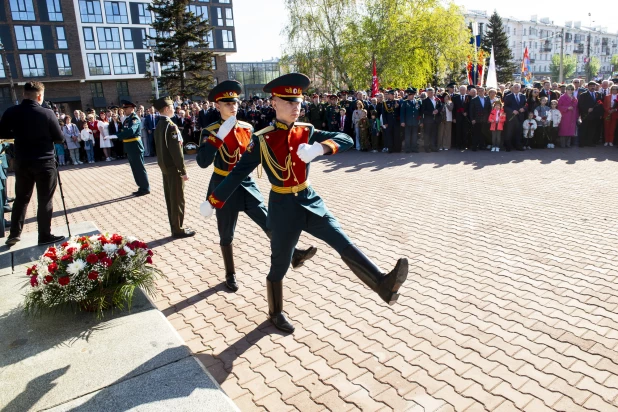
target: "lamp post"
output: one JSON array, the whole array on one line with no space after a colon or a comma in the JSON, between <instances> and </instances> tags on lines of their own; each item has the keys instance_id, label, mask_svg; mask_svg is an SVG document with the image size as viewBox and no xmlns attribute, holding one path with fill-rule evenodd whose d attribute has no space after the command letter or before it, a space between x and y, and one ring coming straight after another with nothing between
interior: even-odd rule
<instances>
[{"instance_id":1,"label":"lamp post","mask_svg":"<svg viewBox=\"0 0 618 412\"><path fill-rule=\"evenodd\" d=\"M158 78L160 74L160 71L157 63L155 60L155 56L154 51L150 46L149 49L151 56L151 65L152 75L154 79L155 91L155 99L159 99L159 90L157 77Z\"/></svg>"},{"instance_id":2,"label":"lamp post","mask_svg":"<svg viewBox=\"0 0 618 412\"><path fill-rule=\"evenodd\" d=\"M15 88L11 72L6 55L6 51L2 43L0 43L0 52L2 56L3 65L5 72L10 84L10 87L12 99L15 105L19 104L18 100L17 100Z\"/></svg>"}]
</instances>

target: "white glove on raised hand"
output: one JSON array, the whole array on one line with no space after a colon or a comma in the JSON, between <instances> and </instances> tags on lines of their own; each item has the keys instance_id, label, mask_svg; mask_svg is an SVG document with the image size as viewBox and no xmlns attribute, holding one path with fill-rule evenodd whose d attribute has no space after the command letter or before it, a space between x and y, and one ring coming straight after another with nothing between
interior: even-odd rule
<instances>
[{"instance_id":1,"label":"white glove on raised hand","mask_svg":"<svg viewBox=\"0 0 618 412\"><path fill-rule=\"evenodd\" d=\"M111 139L117 139L117 135L109 135L108 138Z\"/></svg>"},{"instance_id":2,"label":"white glove on raised hand","mask_svg":"<svg viewBox=\"0 0 618 412\"><path fill-rule=\"evenodd\" d=\"M210 202L206 201L200 204L200 214L206 218L210 218L212 215L214 211L214 207L212 206Z\"/></svg>"},{"instance_id":3,"label":"white glove on raised hand","mask_svg":"<svg viewBox=\"0 0 618 412\"><path fill-rule=\"evenodd\" d=\"M308 163L315 159L316 157L324 154L324 149L321 143L316 142L311 145L304 143L300 144L297 151L298 156L304 163Z\"/></svg>"},{"instance_id":4,"label":"white glove on raised hand","mask_svg":"<svg viewBox=\"0 0 618 412\"><path fill-rule=\"evenodd\" d=\"M221 140L224 140L231 130L235 127L236 123L236 118L235 116L231 116L224 122L218 130L216 137Z\"/></svg>"}]
</instances>

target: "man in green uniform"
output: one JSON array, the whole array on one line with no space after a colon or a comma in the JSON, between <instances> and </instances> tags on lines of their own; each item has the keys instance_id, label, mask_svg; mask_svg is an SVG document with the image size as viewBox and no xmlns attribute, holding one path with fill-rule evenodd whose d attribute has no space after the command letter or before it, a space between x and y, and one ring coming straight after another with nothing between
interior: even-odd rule
<instances>
[{"instance_id":1,"label":"man in green uniform","mask_svg":"<svg viewBox=\"0 0 618 412\"><path fill-rule=\"evenodd\" d=\"M182 136L175 123L169 118L174 115L173 101L167 96L154 101L154 106L161 116L154 133L154 139L157 149L157 159L163 175L163 185L169 220L173 237L178 238L190 237L195 235L195 231L183 227L185 205L184 192L184 183L188 178L184 162Z\"/></svg>"},{"instance_id":2,"label":"man in green uniform","mask_svg":"<svg viewBox=\"0 0 618 412\"><path fill-rule=\"evenodd\" d=\"M139 189L133 193L136 197L150 194L150 189L148 177L144 163L144 148L141 139L141 122L135 111L135 104L126 100L122 100L121 103L126 117L123 123L123 129L116 135L109 136L112 139L117 139L123 142L124 149L127 155L135 181Z\"/></svg>"},{"instance_id":3,"label":"man in green uniform","mask_svg":"<svg viewBox=\"0 0 618 412\"><path fill-rule=\"evenodd\" d=\"M320 101L318 94L313 94L313 102L309 104L307 116L310 122L315 128L324 129L326 126L326 114L324 105Z\"/></svg>"},{"instance_id":4,"label":"man in green uniform","mask_svg":"<svg viewBox=\"0 0 618 412\"><path fill-rule=\"evenodd\" d=\"M337 119L339 115L339 108L337 96L333 94L330 97L330 104L326 109L326 113L327 131L334 132L338 131L338 123Z\"/></svg>"}]
</instances>

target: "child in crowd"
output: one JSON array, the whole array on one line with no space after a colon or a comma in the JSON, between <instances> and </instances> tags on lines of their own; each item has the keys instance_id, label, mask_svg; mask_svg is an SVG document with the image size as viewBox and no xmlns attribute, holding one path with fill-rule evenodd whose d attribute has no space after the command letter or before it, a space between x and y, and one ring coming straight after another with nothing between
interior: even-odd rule
<instances>
[{"instance_id":1,"label":"child in crowd","mask_svg":"<svg viewBox=\"0 0 618 412\"><path fill-rule=\"evenodd\" d=\"M380 131L381 131L381 125L380 120L377 116L377 110L371 110L371 118L369 121L369 129L370 129L372 153L377 153L378 151Z\"/></svg>"},{"instance_id":2,"label":"child in crowd","mask_svg":"<svg viewBox=\"0 0 618 412\"><path fill-rule=\"evenodd\" d=\"M361 151L367 151L371 149L371 144L369 132L369 123L367 117L367 111L364 109L362 109L363 114L360 118L357 123L359 131L360 137Z\"/></svg>"},{"instance_id":3,"label":"child in crowd","mask_svg":"<svg viewBox=\"0 0 618 412\"><path fill-rule=\"evenodd\" d=\"M86 152L87 156L87 162L90 164L94 163L94 135L92 129L91 131L87 122L83 124L83 129L81 132L81 139L84 143L84 148Z\"/></svg>"},{"instance_id":4,"label":"child in crowd","mask_svg":"<svg viewBox=\"0 0 618 412\"><path fill-rule=\"evenodd\" d=\"M502 108L502 104L500 100L496 100L493 104L493 108L491 112L489 117L490 129L492 137L492 147L491 151L496 152L500 152L501 140L501 134L504 128L504 124L506 120L506 114Z\"/></svg>"},{"instance_id":5,"label":"child in crowd","mask_svg":"<svg viewBox=\"0 0 618 412\"><path fill-rule=\"evenodd\" d=\"M556 147L554 143L558 138L558 128L562 118L562 114L558 109L558 100L552 100L550 104L550 109L548 113L548 127L549 131L548 138L548 143L547 147L552 149Z\"/></svg>"},{"instance_id":6,"label":"child in crowd","mask_svg":"<svg viewBox=\"0 0 618 412\"><path fill-rule=\"evenodd\" d=\"M537 141L543 142L548 141L549 137L549 120L548 120L550 108L547 104L548 99L544 95L540 101L541 105L537 107L534 111L535 118L537 123L537 129L536 134L538 138ZM540 147L544 147L544 144L541 144ZM549 149L549 144L547 146Z\"/></svg>"},{"instance_id":7,"label":"child in crowd","mask_svg":"<svg viewBox=\"0 0 618 412\"><path fill-rule=\"evenodd\" d=\"M84 164L80 160L79 154L80 144L80 133L76 125L71 123L71 119L68 115L65 119L65 125L62 129L63 135L66 141L67 148L69 151L72 163L75 165Z\"/></svg>"},{"instance_id":8,"label":"child in crowd","mask_svg":"<svg viewBox=\"0 0 618 412\"><path fill-rule=\"evenodd\" d=\"M537 127L536 121L534 119L535 115L532 111L528 113L528 119L525 120L523 125L524 145L524 149L531 149L531 142L534 136L534 132Z\"/></svg>"},{"instance_id":9,"label":"child in crowd","mask_svg":"<svg viewBox=\"0 0 618 412\"><path fill-rule=\"evenodd\" d=\"M64 134L63 135L63 139L62 143L56 143L54 144L57 157L58 157L58 163L61 167L65 165L65 156L64 147L66 140ZM59 120L59 124L62 130L64 128L65 124L64 120Z\"/></svg>"}]
</instances>

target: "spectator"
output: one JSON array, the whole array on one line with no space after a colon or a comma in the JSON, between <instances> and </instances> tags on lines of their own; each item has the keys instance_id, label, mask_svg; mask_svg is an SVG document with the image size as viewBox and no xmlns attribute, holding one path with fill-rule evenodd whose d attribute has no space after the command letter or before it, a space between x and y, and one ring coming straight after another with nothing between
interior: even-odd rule
<instances>
[{"instance_id":1,"label":"spectator","mask_svg":"<svg viewBox=\"0 0 618 412\"><path fill-rule=\"evenodd\" d=\"M76 165L82 164L79 159L80 139L80 133L76 125L71 123L70 116L65 119L65 125L62 131L64 137L66 142L67 147L69 151L72 163Z\"/></svg>"},{"instance_id":2,"label":"spectator","mask_svg":"<svg viewBox=\"0 0 618 412\"><path fill-rule=\"evenodd\" d=\"M85 123L81 132L81 139L84 143L84 148L86 152L87 156L87 162L90 164L94 163L94 136L93 131L89 129L89 124Z\"/></svg>"},{"instance_id":3,"label":"spectator","mask_svg":"<svg viewBox=\"0 0 618 412\"><path fill-rule=\"evenodd\" d=\"M501 135L504 128L504 124L506 120L506 116L505 112L502 108L502 103L500 100L496 100L493 104L493 108L491 112L489 117L490 129L492 136L492 147L491 151L496 152L500 152L501 140Z\"/></svg>"},{"instance_id":4,"label":"spectator","mask_svg":"<svg viewBox=\"0 0 618 412\"><path fill-rule=\"evenodd\" d=\"M553 100L550 104L550 109L548 117L549 129L549 139L548 148L555 149L555 142L558 138L558 133L559 127L562 117L561 113L558 109L558 100Z\"/></svg>"},{"instance_id":5,"label":"spectator","mask_svg":"<svg viewBox=\"0 0 618 412\"><path fill-rule=\"evenodd\" d=\"M62 142L55 142L54 145L56 154L58 157L58 164L61 166L65 166L65 154L64 147L66 143L64 142L66 141L64 135L62 137ZM63 120L59 120L59 125L62 131L65 125L65 121ZM70 116L66 116L66 117L70 119Z\"/></svg>"},{"instance_id":6,"label":"spectator","mask_svg":"<svg viewBox=\"0 0 618 412\"><path fill-rule=\"evenodd\" d=\"M577 98L574 97L574 92L575 88L573 84L569 84L566 88L566 93L559 98L558 103L558 110L560 110L562 117L560 124L559 130L560 144L562 148L571 148L571 139L575 136L577 128L577 120L579 116L578 109L578 103Z\"/></svg>"},{"instance_id":7,"label":"spectator","mask_svg":"<svg viewBox=\"0 0 618 412\"><path fill-rule=\"evenodd\" d=\"M352 123L354 127L355 133L355 147L356 151L361 150L361 144L360 127L359 122L362 117L366 117L366 112L364 109L363 100L356 100L356 108L353 113L352 118Z\"/></svg>"},{"instance_id":8,"label":"spectator","mask_svg":"<svg viewBox=\"0 0 618 412\"><path fill-rule=\"evenodd\" d=\"M537 127L536 121L534 119L535 117L534 112L528 112L528 118L524 122L522 126L523 132L524 149L531 150L531 143L534 137L534 133Z\"/></svg>"},{"instance_id":9,"label":"spectator","mask_svg":"<svg viewBox=\"0 0 618 412\"><path fill-rule=\"evenodd\" d=\"M371 119L369 120L369 124L371 136L371 141L372 153L377 153L379 148L379 140L381 129L380 119L378 117L376 110L371 110Z\"/></svg>"},{"instance_id":10,"label":"spectator","mask_svg":"<svg viewBox=\"0 0 618 412\"><path fill-rule=\"evenodd\" d=\"M109 123L109 135L117 135L123 128L123 126L119 116L117 113L113 113L111 121ZM125 158L124 152L123 143L118 139L114 139L113 145L115 153L117 158ZM112 160L110 157L110 161Z\"/></svg>"},{"instance_id":11,"label":"spectator","mask_svg":"<svg viewBox=\"0 0 618 412\"><path fill-rule=\"evenodd\" d=\"M545 143L549 149L549 143L547 143L549 139L550 132L549 115L550 107L547 105L548 99L545 95L540 100L541 105L535 109L534 113L537 124L537 130L535 134L537 136L536 141L539 142L538 147L544 147Z\"/></svg>"},{"instance_id":12,"label":"spectator","mask_svg":"<svg viewBox=\"0 0 618 412\"><path fill-rule=\"evenodd\" d=\"M108 138L110 135L108 118L106 113L102 112L100 114L100 120L98 121L99 139L100 146L103 151L105 159L104 160L108 162L112 160L111 155L112 140Z\"/></svg>"},{"instance_id":13,"label":"spectator","mask_svg":"<svg viewBox=\"0 0 618 412\"><path fill-rule=\"evenodd\" d=\"M618 121L618 85L612 85L610 89L610 94L606 95L603 100L604 112L604 146L613 146L614 139L616 132Z\"/></svg>"},{"instance_id":14,"label":"spectator","mask_svg":"<svg viewBox=\"0 0 618 412\"><path fill-rule=\"evenodd\" d=\"M471 150L474 151L484 148L488 140L487 136L489 133L489 116L492 109L489 97L485 96L485 90L482 86L474 90L473 88L470 92L471 99L470 104L470 118L472 125L472 137ZM478 92L478 96L474 95Z\"/></svg>"},{"instance_id":15,"label":"spectator","mask_svg":"<svg viewBox=\"0 0 618 412\"><path fill-rule=\"evenodd\" d=\"M438 147L440 151L448 151L451 146L452 129L453 111L453 105L451 97L449 93L445 93L443 96L444 100L442 116L442 121L438 128Z\"/></svg>"}]
</instances>

